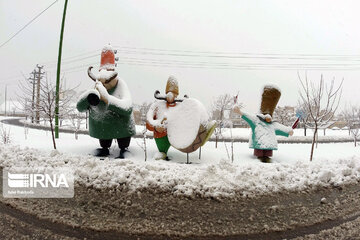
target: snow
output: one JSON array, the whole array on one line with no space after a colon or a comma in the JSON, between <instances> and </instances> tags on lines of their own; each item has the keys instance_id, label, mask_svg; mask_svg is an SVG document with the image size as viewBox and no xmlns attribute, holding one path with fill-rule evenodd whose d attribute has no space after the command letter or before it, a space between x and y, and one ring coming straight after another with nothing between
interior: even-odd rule
<instances>
[{"instance_id":1,"label":"snow","mask_svg":"<svg viewBox=\"0 0 360 240\"><path fill-rule=\"evenodd\" d=\"M98 96L100 99L100 95L99 92L95 89L91 89L87 90L80 95L77 101L77 102L81 101L85 99L87 99L88 95L90 94L94 94Z\"/></svg>"},{"instance_id":2,"label":"snow","mask_svg":"<svg viewBox=\"0 0 360 240\"><path fill-rule=\"evenodd\" d=\"M60 134L60 139L57 140L58 152L52 151L51 132L28 128L28 134L26 140L23 127L4 125L10 132L12 143L8 145L0 144L0 166L7 167L17 166L26 167L30 169L70 167L74 170L76 182L95 188L124 188L130 191L140 191L144 188L158 188L165 191L170 191L175 195L195 196L219 198L240 195L251 197L257 194L263 194L285 190L297 191L326 186L338 186L348 183L357 183L360 179L360 147L354 147L352 143L320 144L315 151L313 163L309 161L311 144L279 144L279 150L274 152L273 163L269 164L259 162L252 154L246 143L234 143L234 150L235 158L233 163L226 156L225 143L219 142L217 150L214 146L216 143L211 142L202 147L202 159L198 160L198 152L190 154L190 160L193 164L183 164L186 160L186 155L171 147L168 154L173 159L169 162L163 161L157 161L152 158L157 152L157 148L153 139L147 139L148 154L151 158L144 162L144 152L136 143L142 143L142 139L132 139L127 158L123 160L114 159L118 154L118 148L114 142L110 150L112 155L103 161L88 154L99 146L98 140L86 135L80 135L79 140L75 140L74 134Z\"/></svg>"},{"instance_id":3,"label":"snow","mask_svg":"<svg viewBox=\"0 0 360 240\"><path fill-rule=\"evenodd\" d=\"M102 52L111 51L113 51L113 48L111 44L108 44L104 46L102 50Z\"/></svg>"},{"instance_id":4,"label":"snow","mask_svg":"<svg viewBox=\"0 0 360 240\"><path fill-rule=\"evenodd\" d=\"M267 84L263 87L263 91L268 88L271 89L277 89L281 94L281 89L275 84Z\"/></svg>"},{"instance_id":5,"label":"snow","mask_svg":"<svg viewBox=\"0 0 360 240\"><path fill-rule=\"evenodd\" d=\"M116 71L111 71L104 69L100 69L98 73L94 73L94 74L96 77L96 79L106 79L106 80L113 76L115 73L116 75Z\"/></svg>"},{"instance_id":6,"label":"snow","mask_svg":"<svg viewBox=\"0 0 360 240\"><path fill-rule=\"evenodd\" d=\"M108 99L109 103L118 107L126 110L130 109L132 106L132 100L130 92L127 85L124 80L117 76L116 78L118 81L115 91L111 95L107 94ZM101 70L100 73L104 73L105 75L110 73L113 74L113 71L111 71ZM108 92L104 89L104 95Z\"/></svg>"},{"instance_id":7,"label":"snow","mask_svg":"<svg viewBox=\"0 0 360 240\"><path fill-rule=\"evenodd\" d=\"M119 77L117 77L118 81L116 89L111 97L110 95L109 98L109 105L110 103L124 109L130 109L132 106L132 101L131 97L130 92L127 85L124 80L123 80Z\"/></svg>"},{"instance_id":8,"label":"snow","mask_svg":"<svg viewBox=\"0 0 360 240\"><path fill-rule=\"evenodd\" d=\"M178 149L182 149L186 148L192 144L195 139L197 135L199 130L200 124L206 125L209 118L205 108L202 103L197 100L192 98L184 99L184 101L179 103L174 107L168 108L166 113L167 123L167 128L169 141L171 145Z\"/></svg>"},{"instance_id":9,"label":"snow","mask_svg":"<svg viewBox=\"0 0 360 240\"><path fill-rule=\"evenodd\" d=\"M164 126L163 120L165 117L165 113L167 108L166 105L166 101L160 100L156 100L150 107L148 111L146 117L148 123L155 127L159 127ZM154 120L155 113L156 113L156 120Z\"/></svg>"}]
</instances>

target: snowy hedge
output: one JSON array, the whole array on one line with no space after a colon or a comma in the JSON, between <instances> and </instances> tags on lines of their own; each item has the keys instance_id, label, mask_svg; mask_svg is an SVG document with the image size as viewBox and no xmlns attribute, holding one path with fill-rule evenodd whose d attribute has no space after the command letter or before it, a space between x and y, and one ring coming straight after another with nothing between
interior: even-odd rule
<instances>
[{"instance_id":1,"label":"snowy hedge","mask_svg":"<svg viewBox=\"0 0 360 240\"><path fill-rule=\"evenodd\" d=\"M250 197L259 193L263 194L286 190L295 191L325 186L337 186L342 184L358 182L360 178L360 157L353 157L345 159L325 160L321 162L304 162L263 164L259 162L238 164L233 164L227 160L220 160L219 162L199 165L190 165L160 161L151 161L147 162L130 160L107 160L101 161L91 156L86 156L63 154L54 151L49 155L35 149L23 148L16 146L0 144L0 167L21 167L29 169L54 168L69 166L75 171L76 182L95 188L119 188L131 191L140 191L145 188L171 192L175 195L183 195L191 197L229 197L239 194Z\"/></svg>"}]
</instances>

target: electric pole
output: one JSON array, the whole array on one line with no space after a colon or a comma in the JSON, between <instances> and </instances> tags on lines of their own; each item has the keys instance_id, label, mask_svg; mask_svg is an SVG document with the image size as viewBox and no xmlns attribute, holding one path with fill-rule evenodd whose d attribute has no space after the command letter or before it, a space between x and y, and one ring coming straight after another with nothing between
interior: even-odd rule
<instances>
[{"instance_id":1,"label":"electric pole","mask_svg":"<svg viewBox=\"0 0 360 240\"><path fill-rule=\"evenodd\" d=\"M7 85L5 85L5 117L7 114Z\"/></svg>"},{"instance_id":2,"label":"electric pole","mask_svg":"<svg viewBox=\"0 0 360 240\"><path fill-rule=\"evenodd\" d=\"M40 123L40 98L41 80L42 76L44 73L42 72L43 66L39 66L37 63L37 71L34 72L37 74L37 91L36 108L36 123Z\"/></svg>"},{"instance_id":3,"label":"electric pole","mask_svg":"<svg viewBox=\"0 0 360 240\"><path fill-rule=\"evenodd\" d=\"M56 88L56 92L55 111L55 138L59 138L59 93L60 79L61 61L62 49L63 35L65 23L66 12L68 0L65 0L63 15L61 29L60 35L59 50L58 56L57 71Z\"/></svg>"},{"instance_id":4,"label":"electric pole","mask_svg":"<svg viewBox=\"0 0 360 240\"><path fill-rule=\"evenodd\" d=\"M35 106L35 90L36 78L36 74L35 70L31 73L32 75L32 77L28 78L28 79L33 86L32 90L32 94L31 111L31 122L34 123L34 114L35 110L34 112Z\"/></svg>"}]
</instances>

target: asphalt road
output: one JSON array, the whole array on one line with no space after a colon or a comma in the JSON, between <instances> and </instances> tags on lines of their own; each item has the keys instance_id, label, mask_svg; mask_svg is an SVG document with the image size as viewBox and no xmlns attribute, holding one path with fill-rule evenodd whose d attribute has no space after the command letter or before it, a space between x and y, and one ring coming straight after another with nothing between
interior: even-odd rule
<instances>
[{"instance_id":1,"label":"asphalt road","mask_svg":"<svg viewBox=\"0 0 360 240\"><path fill-rule=\"evenodd\" d=\"M241 197L229 199L217 199L189 198L173 195L172 193L151 189L131 193L125 189L90 189L83 186L75 186L75 197L71 199L7 199L0 197L0 239L240 239L264 239L268 240L277 239L360 239L360 187L358 183L341 187L316 189L299 192L284 192L269 194L252 198Z\"/></svg>"}]
</instances>

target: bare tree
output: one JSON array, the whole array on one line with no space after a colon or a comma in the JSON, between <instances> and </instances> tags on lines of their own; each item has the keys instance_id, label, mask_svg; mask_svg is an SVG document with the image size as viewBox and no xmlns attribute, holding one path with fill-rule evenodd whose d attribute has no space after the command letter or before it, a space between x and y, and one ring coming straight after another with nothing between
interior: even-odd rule
<instances>
[{"instance_id":1,"label":"bare tree","mask_svg":"<svg viewBox=\"0 0 360 240\"><path fill-rule=\"evenodd\" d=\"M56 96L55 86L51 83L47 77L46 77L45 81L42 81L41 86L40 100L39 109L42 116L47 119L50 125L54 149L56 149L56 145L54 131L55 108L55 104ZM64 118L69 115L72 109L70 106L71 101L73 96L71 94L67 94L67 90L63 88L62 84L60 85L59 98L60 98L59 105L60 113L59 118ZM65 81L62 80L61 83Z\"/></svg>"},{"instance_id":2,"label":"bare tree","mask_svg":"<svg viewBox=\"0 0 360 240\"><path fill-rule=\"evenodd\" d=\"M39 100L36 100L40 103L38 109L34 108L33 100L33 85L25 77L24 82L19 82L19 87L21 91L17 95L17 97L19 104L18 108L23 111L27 117L33 118L38 110L39 114L44 120L49 122L52 135L52 138L54 149L56 149L56 144L54 134L55 105L56 94L55 87L51 82L46 75L45 80L41 81L40 87ZM59 118L61 119L68 118L70 113L72 109L70 103L74 95L70 93L73 92L76 87L72 89L65 89L61 83L60 87L59 96L60 100L59 105ZM61 80L62 84L64 81L64 76Z\"/></svg>"},{"instance_id":3,"label":"bare tree","mask_svg":"<svg viewBox=\"0 0 360 240\"><path fill-rule=\"evenodd\" d=\"M75 139L78 140L78 132L80 129L82 125L86 119L86 115L83 113L79 112L74 109L69 115L69 117L71 124L72 128L74 131L75 135Z\"/></svg>"},{"instance_id":4,"label":"bare tree","mask_svg":"<svg viewBox=\"0 0 360 240\"><path fill-rule=\"evenodd\" d=\"M24 136L26 141L29 130L28 126L27 121L24 121Z\"/></svg>"},{"instance_id":5,"label":"bare tree","mask_svg":"<svg viewBox=\"0 0 360 240\"><path fill-rule=\"evenodd\" d=\"M217 149L218 140L222 135L222 130L225 126L229 120L225 115L226 112L228 112L229 117L233 106L235 103L234 101L237 101L237 96L235 100L235 98L229 94L224 94L219 96L213 101L212 108L212 119L217 121L217 127L215 131L215 138L216 136L215 146ZM241 103L237 105L242 105Z\"/></svg>"},{"instance_id":6,"label":"bare tree","mask_svg":"<svg viewBox=\"0 0 360 240\"><path fill-rule=\"evenodd\" d=\"M279 106L275 108L274 113L274 119L275 119L280 123L284 125L289 125L293 123L296 119L295 114L295 109L296 108L287 106L283 107Z\"/></svg>"},{"instance_id":7,"label":"bare tree","mask_svg":"<svg viewBox=\"0 0 360 240\"><path fill-rule=\"evenodd\" d=\"M310 157L310 161L312 161L313 157L314 148L319 127L323 126L329 123L332 119L338 107L341 97L343 80L339 86L335 87L334 82L334 78L329 85L324 83L323 75L317 85L313 82L309 82L306 74L304 82L298 73L299 81L300 79L301 87L300 96L304 107L309 116L310 120L313 125L314 129L311 151Z\"/></svg>"},{"instance_id":8,"label":"bare tree","mask_svg":"<svg viewBox=\"0 0 360 240\"><path fill-rule=\"evenodd\" d=\"M152 103L143 102L142 104L134 104L133 112L135 123L138 125L142 125L146 123L146 114L150 107Z\"/></svg>"},{"instance_id":9,"label":"bare tree","mask_svg":"<svg viewBox=\"0 0 360 240\"><path fill-rule=\"evenodd\" d=\"M227 154L229 160L234 161L234 144L233 131L232 133L233 127L233 122L229 120L224 122L224 127L229 128L230 130L231 147L231 151L230 154L225 140L224 138L223 140Z\"/></svg>"},{"instance_id":10,"label":"bare tree","mask_svg":"<svg viewBox=\"0 0 360 240\"><path fill-rule=\"evenodd\" d=\"M146 162L147 160L147 149L146 138L147 140L146 134L147 130L145 125L144 127L144 130L142 132L142 143L139 143L137 140L136 142L139 147L144 151L144 156Z\"/></svg>"},{"instance_id":11,"label":"bare tree","mask_svg":"<svg viewBox=\"0 0 360 240\"><path fill-rule=\"evenodd\" d=\"M8 128L4 127L4 124L1 124L0 133L0 139L3 144L7 144L11 143L11 136L10 127L7 129Z\"/></svg>"},{"instance_id":12,"label":"bare tree","mask_svg":"<svg viewBox=\"0 0 360 240\"><path fill-rule=\"evenodd\" d=\"M35 107L34 91L33 86L34 86L24 75L24 80L18 83L18 84L20 91L16 92L16 96L17 100L16 108L24 113L26 118L30 118L32 123L34 122L36 112Z\"/></svg>"},{"instance_id":13,"label":"bare tree","mask_svg":"<svg viewBox=\"0 0 360 240\"><path fill-rule=\"evenodd\" d=\"M354 106L350 106L350 108L346 108L343 112L343 116L347 126L350 132L354 139L354 145L356 148L357 144L357 140L360 136L360 112L360 108Z\"/></svg>"},{"instance_id":14,"label":"bare tree","mask_svg":"<svg viewBox=\"0 0 360 240\"><path fill-rule=\"evenodd\" d=\"M146 125L146 115L150 108L151 104L145 102L139 106L140 118L142 124L144 128L142 132L142 143L136 142L139 147L144 151L145 163L147 159L147 153L146 138L146 134L147 130Z\"/></svg>"},{"instance_id":15,"label":"bare tree","mask_svg":"<svg viewBox=\"0 0 360 240\"><path fill-rule=\"evenodd\" d=\"M297 111L298 116L299 114L300 120L300 125L303 127L304 131L304 136L307 136L307 129L309 126L310 119L308 114L307 109L305 105L301 103L302 101L301 99L298 104Z\"/></svg>"}]
</instances>

